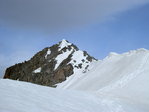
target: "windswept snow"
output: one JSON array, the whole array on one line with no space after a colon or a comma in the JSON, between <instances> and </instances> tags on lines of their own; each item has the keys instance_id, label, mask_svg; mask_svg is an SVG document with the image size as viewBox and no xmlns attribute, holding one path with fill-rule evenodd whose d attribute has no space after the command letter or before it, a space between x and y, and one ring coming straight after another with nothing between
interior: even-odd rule
<instances>
[{"instance_id":1,"label":"windswept snow","mask_svg":"<svg viewBox=\"0 0 149 112\"><path fill-rule=\"evenodd\" d=\"M72 66L82 63L82 58L84 63L89 64L89 71L85 73L79 72L83 69L77 69L74 74L67 78L67 80L57 85L57 88L54 89L49 87L45 87L28 83L17 81L8 80L0 79L0 112L61 112L149 112L149 51L145 49L137 49L139 50L134 50L123 54L111 53L104 59L100 61L94 61L90 63L86 63L86 57L83 56L83 52L79 51L74 52L71 63L74 65ZM63 59L64 61L64 57L68 57L71 52L73 52L68 50L57 57L58 63L57 68ZM38 68L37 71L41 71Z\"/></svg>"},{"instance_id":2,"label":"windswept snow","mask_svg":"<svg viewBox=\"0 0 149 112\"><path fill-rule=\"evenodd\" d=\"M135 50L128 54L128 53L119 54L107 56L106 58L101 61L95 62L93 64L94 67L80 80L71 84L68 88L73 89L71 88L75 89L84 90L97 91L106 87L109 85L118 85L116 86L109 87L112 89L119 87L120 88L124 86L134 79L136 77L140 75L147 70L148 72L149 70L148 68L149 64L149 52L148 50L144 50L140 49L139 50ZM68 80L59 85L60 88L65 88L64 86L65 82L66 84ZM74 76L69 76L72 77Z\"/></svg>"},{"instance_id":3,"label":"windswept snow","mask_svg":"<svg viewBox=\"0 0 149 112\"><path fill-rule=\"evenodd\" d=\"M82 74L76 74L71 76L64 82L58 85L58 88L61 88L75 90L79 90L89 92L93 92L97 94L98 95L102 94L103 95L119 99L124 100L129 100L126 102L130 102L133 104L137 107L144 109L139 111L140 112L145 112L145 110L149 111L149 51L145 49L137 49L139 50L134 50L127 53L119 54L112 53L112 56L111 54L101 61L93 63L94 67L88 72L83 76Z\"/></svg>"},{"instance_id":4,"label":"windswept snow","mask_svg":"<svg viewBox=\"0 0 149 112\"><path fill-rule=\"evenodd\" d=\"M139 111L140 108L126 101L103 96L104 95L97 96L94 94L79 91L69 90L56 89L48 87L41 86L29 83L24 82L1 79L0 82L0 112L149 112L147 111Z\"/></svg>"}]
</instances>

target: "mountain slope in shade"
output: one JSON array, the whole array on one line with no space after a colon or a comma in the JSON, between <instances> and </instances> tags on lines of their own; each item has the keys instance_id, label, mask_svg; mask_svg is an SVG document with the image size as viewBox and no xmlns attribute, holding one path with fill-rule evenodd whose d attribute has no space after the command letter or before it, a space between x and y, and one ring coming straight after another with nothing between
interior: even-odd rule
<instances>
[{"instance_id":1,"label":"mountain slope in shade","mask_svg":"<svg viewBox=\"0 0 149 112\"><path fill-rule=\"evenodd\" d=\"M91 93L80 91L70 90L66 90L55 88L53 88L42 86L37 85L25 82L8 80L6 79L1 79L0 82L0 111L3 112L68 112L118 112L148 112L148 110L144 108L142 108L136 103L132 101L127 99L127 100L115 98L110 96L106 96L105 94L99 94L97 95L93 93Z\"/></svg>"},{"instance_id":2,"label":"mountain slope in shade","mask_svg":"<svg viewBox=\"0 0 149 112\"><path fill-rule=\"evenodd\" d=\"M95 61L96 61L96 59L90 56L86 51L82 51L78 49L75 45L65 40L63 40L60 42L50 47L48 47L39 52L28 61L23 62L25 63L20 63L15 65L8 68L7 69L5 73L4 78L7 78L15 80L24 81L30 82L42 85L51 86L55 86L55 84L60 83L66 80L66 77L68 77L71 75L72 75L77 72L81 73L85 73L89 71L90 69L90 64Z\"/></svg>"}]
</instances>

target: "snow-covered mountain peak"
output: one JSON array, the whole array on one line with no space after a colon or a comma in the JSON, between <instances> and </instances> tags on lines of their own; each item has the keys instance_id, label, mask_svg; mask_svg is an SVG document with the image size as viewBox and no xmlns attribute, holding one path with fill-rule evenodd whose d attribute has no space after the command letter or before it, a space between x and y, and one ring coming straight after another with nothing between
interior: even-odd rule
<instances>
[{"instance_id":1,"label":"snow-covered mountain peak","mask_svg":"<svg viewBox=\"0 0 149 112\"><path fill-rule=\"evenodd\" d=\"M70 46L71 45L73 44L71 43L70 43L66 40L64 39L60 42L59 47L59 51L66 47Z\"/></svg>"},{"instance_id":2,"label":"snow-covered mountain peak","mask_svg":"<svg viewBox=\"0 0 149 112\"><path fill-rule=\"evenodd\" d=\"M56 58L57 63L55 67L55 69L59 68L57 67L61 65L59 64L63 62L62 61L68 58L69 58L70 62L67 64L71 64L72 65L74 69L74 73L77 73L75 72L79 71L83 73L87 73L85 72L89 71L90 62L91 64L94 61L96 61L96 59L92 57L85 51L79 50L75 45L71 43L66 40L63 39L59 44L59 50L57 50L61 52L61 54L59 54Z\"/></svg>"},{"instance_id":3,"label":"snow-covered mountain peak","mask_svg":"<svg viewBox=\"0 0 149 112\"><path fill-rule=\"evenodd\" d=\"M0 80L0 100L0 111L9 111L11 108L11 111L18 112L34 111L44 111L48 112L50 111L55 112L59 111L60 112L68 111L73 112L138 112L149 112L149 75L149 50L143 48L135 50L130 51L122 54L119 54L112 52L104 59L100 61L90 56L87 52L79 50L76 46L72 44L65 40L64 40L50 47L46 48L39 52L32 58L28 61L15 65L11 67L6 70L5 78L13 79L15 80ZM19 82L21 81L25 81L48 86L56 87L56 89L52 89L50 88L23 82ZM23 94L30 92L30 94ZM18 79L19 81L13 81ZM41 99L42 101L43 104L41 104Z\"/></svg>"},{"instance_id":4,"label":"snow-covered mountain peak","mask_svg":"<svg viewBox=\"0 0 149 112\"><path fill-rule=\"evenodd\" d=\"M24 62L25 63L20 63L9 68L6 71L4 78L8 78L16 80L20 80L24 81L31 82L43 85L52 86L58 83L60 83L66 80L66 78L70 76L70 75L74 75L76 72L79 73L87 73L90 69L90 64L94 61L96 61L96 59L88 54L86 51L82 51L80 50L73 44L64 39L62 41L50 47L48 47L39 52L28 61Z\"/></svg>"}]
</instances>

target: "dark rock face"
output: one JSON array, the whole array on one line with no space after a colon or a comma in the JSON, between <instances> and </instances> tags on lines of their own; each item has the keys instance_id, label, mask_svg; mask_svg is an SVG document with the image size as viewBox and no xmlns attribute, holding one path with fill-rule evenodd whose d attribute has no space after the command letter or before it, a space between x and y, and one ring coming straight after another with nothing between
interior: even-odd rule
<instances>
[{"instance_id":1,"label":"dark rock face","mask_svg":"<svg viewBox=\"0 0 149 112\"><path fill-rule=\"evenodd\" d=\"M56 44L51 47L48 47L39 52L35 55L28 61L26 61L22 63L17 64L6 69L6 71L4 77L5 78L13 79L14 80L25 81L41 85L49 86L54 87L56 86L54 85L62 82L66 80L66 76L67 77L71 76L74 72L74 68L81 69L83 63L85 63L85 60L83 59L82 58L82 63L76 64L76 65L74 64L78 61L74 60L72 62L72 58L75 52L77 52L79 49L74 45L65 40L64 40ZM86 56L86 63L89 63L96 59L88 55L87 52L82 51L84 55L85 56ZM89 65L86 65L85 69L87 69ZM63 60L60 59L62 58Z\"/></svg>"}]
</instances>

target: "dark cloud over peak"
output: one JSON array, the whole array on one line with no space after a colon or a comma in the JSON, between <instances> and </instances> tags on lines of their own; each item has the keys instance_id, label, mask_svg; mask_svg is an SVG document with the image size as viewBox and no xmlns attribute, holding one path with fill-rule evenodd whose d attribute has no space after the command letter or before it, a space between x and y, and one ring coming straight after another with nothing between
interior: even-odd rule
<instances>
[{"instance_id":1,"label":"dark cloud over peak","mask_svg":"<svg viewBox=\"0 0 149 112\"><path fill-rule=\"evenodd\" d=\"M55 31L65 29L81 26L92 23L96 23L101 21L106 17L110 15L116 14L118 12L122 11L127 10L133 7L144 4L149 2L149 0L0 0L0 24L15 27L36 28L43 30Z\"/></svg>"}]
</instances>

